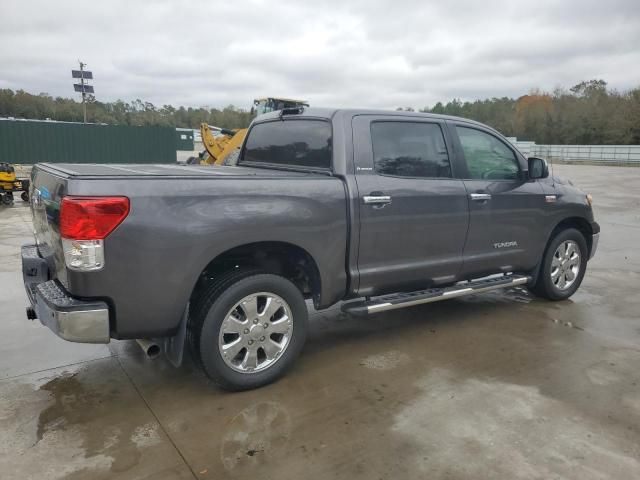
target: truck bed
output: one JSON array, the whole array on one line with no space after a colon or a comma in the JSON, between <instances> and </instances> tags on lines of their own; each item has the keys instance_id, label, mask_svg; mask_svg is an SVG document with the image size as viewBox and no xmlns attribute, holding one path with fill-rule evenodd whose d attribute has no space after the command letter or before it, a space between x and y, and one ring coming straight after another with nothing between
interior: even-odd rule
<instances>
[{"instance_id":1,"label":"truck bed","mask_svg":"<svg viewBox=\"0 0 640 480\"><path fill-rule=\"evenodd\" d=\"M37 168L64 178L74 179L78 178L87 179L103 179L127 177L131 178L154 177L190 178L235 177L258 176L262 177L303 176L315 175L312 173L283 170L228 166L208 166L160 164L70 164L62 163L58 164L42 163Z\"/></svg>"}]
</instances>

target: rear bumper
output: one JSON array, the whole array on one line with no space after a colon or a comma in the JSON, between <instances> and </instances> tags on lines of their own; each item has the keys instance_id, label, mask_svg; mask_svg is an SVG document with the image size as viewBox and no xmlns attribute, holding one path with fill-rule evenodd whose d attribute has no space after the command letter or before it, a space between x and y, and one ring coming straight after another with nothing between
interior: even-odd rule
<instances>
[{"instance_id":1,"label":"rear bumper","mask_svg":"<svg viewBox=\"0 0 640 480\"><path fill-rule=\"evenodd\" d=\"M50 280L48 268L46 261L40 257L36 245L24 245L21 250L24 285L32 307L41 323L49 328L58 336L68 341L84 343L110 343L109 313L108 305L102 301L77 299L69 295L61 284L56 280Z\"/></svg>"}]
</instances>

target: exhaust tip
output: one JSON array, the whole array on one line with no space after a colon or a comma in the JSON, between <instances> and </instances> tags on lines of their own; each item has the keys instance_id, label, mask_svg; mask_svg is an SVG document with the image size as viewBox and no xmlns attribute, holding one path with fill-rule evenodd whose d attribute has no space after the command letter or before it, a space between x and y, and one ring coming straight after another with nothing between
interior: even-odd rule
<instances>
[{"instance_id":1,"label":"exhaust tip","mask_svg":"<svg viewBox=\"0 0 640 480\"><path fill-rule=\"evenodd\" d=\"M27 319L32 320L33 320L37 319L37 315L34 308L32 307L27 307L26 309L26 313Z\"/></svg>"},{"instance_id":2,"label":"exhaust tip","mask_svg":"<svg viewBox=\"0 0 640 480\"><path fill-rule=\"evenodd\" d=\"M155 344L151 344L147 349L146 353L149 358L156 358L160 353L160 349L159 345Z\"/></svg>"},{"instance_id":3,"label":"exhaust tip","mask_svg":"<svg viewBox=\"0 0 640 480\"><path fill-rule=\"evenodd\" d=\"M137 339L136 341L143 351L148 358L153 359L158 357L161 352L161 348L159 344L152 340L144 339Z\"/></svg>"}]
</instances>

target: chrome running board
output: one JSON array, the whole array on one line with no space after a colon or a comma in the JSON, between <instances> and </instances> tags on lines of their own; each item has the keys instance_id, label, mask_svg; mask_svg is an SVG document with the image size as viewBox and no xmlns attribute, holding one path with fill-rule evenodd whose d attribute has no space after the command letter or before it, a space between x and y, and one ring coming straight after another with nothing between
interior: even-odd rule
<instances>
[{"instance_id":1,"label":"chrome running board","mask_svg":"<svg viewBox=\"0 0 640 480\"><path fill-rule=\"evenodd\" d=\"M355 315L364 315L392 310L450 299L483 292L525 284L531 279L527 276L510 274L496 277L491 277L473 281L462 282L446 288L435 288L405 293L398 293L376 297L370 300L357 300L343 303L341 308L343 312Z\"/></svg>"}]
</instances>

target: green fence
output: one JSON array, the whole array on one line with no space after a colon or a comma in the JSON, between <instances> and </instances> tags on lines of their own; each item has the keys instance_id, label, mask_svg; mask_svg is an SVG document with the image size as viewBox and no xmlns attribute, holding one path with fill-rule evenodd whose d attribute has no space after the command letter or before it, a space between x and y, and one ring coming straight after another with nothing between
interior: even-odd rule
<instances>
[{"instance_id":1,"label":"green fence","mask_svg":"<svg viewBox=\"0 0 640 480\"><path fill-rule=\"evenodd\" d=\"M40 162L65 163L176 163L176 131L173 127L104 125L60 122L0 119L0 162L19 164L32 164Z\"/></svg>"}]
</instances>

